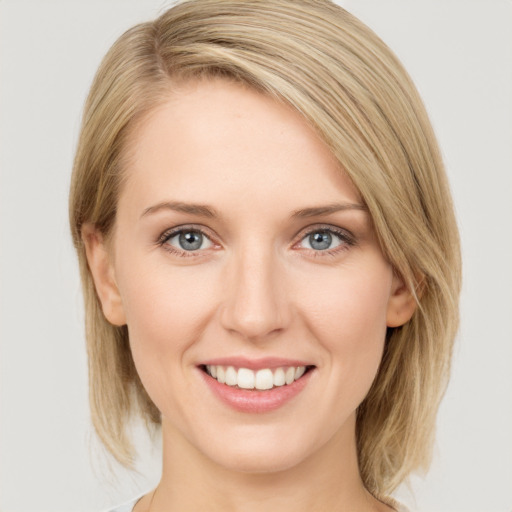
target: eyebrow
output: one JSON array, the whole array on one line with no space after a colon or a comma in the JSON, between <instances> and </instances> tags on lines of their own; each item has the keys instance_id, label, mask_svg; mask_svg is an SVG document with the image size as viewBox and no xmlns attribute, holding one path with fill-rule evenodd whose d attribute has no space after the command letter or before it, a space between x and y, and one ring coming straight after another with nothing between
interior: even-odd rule
<instances>
[{"instance_id":1,"label":"eyebrow","mask_svg":"<svg viewBox=\"0 0 512 512\"><path fill-rule=\"evenodd\" d=\"M162 210L169 210L212 218L217 216L216 210L209 206L200 204L185 203L185 202L170 201L168 202L162 202L147 208L142 212L141 218L147 215L155 213Z\"/></svg>"},{"instance_id":2,"label":"eyebrow","mask_svg":"<svg viewBox=\"0 0 512 512\"><path fill-rule=\"evenodd\" d=\"M312 207L301 209L294 212L291 217L294 218L306 218L324 215L327 215L341 211L353 210L368 211L368 209L365 205L356 203L337 203L324 206Z\"/></svg>"},{"instance_id":3,"label":"eyebrow","mask_svg":"<svg viewBox=\"0 0 512 512\"><path fill-rule=\"evenodd\" d=\"M156 204L145 209L142 213L141 218L147 215L155 213L162 210L169 210L196 215L211 218L219 217L216 210L208 205L188 203L175 201L168 201ZM305 208L297 210L292 213L291 218L307 218L324 215L329 215L341 211L354 210L367 211L367 206L356 203L336 203L329 205Z\"/></svg>"}]
</instances>

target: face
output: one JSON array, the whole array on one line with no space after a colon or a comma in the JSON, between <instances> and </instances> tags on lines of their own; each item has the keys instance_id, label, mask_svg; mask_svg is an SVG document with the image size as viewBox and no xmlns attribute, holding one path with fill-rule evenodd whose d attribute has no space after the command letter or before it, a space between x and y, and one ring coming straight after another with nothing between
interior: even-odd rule
<instances>
[{"instance_id":1,"label":"face","mask_svg":"<svg viewBox=\"0 0 512 512\"><path fill-rule=\"evenodd\" d=\"M227 81L215 80L189 84L176 91L134 132L124 187L120 195L112 249L107 252L99 237L87 237L89 259L105 314L113 324L127 324L134 361L147 392L163 415L163 429L179 444L227 468L248 471L268 471L289 468L339 441L354 444L355 411L369 390L381 360L387 326L400 325L412 314L406 291L381 253L369 216L357 192L322 141L296 112L261 94Z\"/></svg>"}]
</instances>

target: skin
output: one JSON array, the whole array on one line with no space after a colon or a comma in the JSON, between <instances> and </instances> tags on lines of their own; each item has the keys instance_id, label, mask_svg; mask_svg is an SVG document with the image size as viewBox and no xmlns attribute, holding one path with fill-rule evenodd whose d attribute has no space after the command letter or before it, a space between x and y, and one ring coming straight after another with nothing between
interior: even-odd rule
<instances>
[{"instance_id":1,"label":"skin","mask_svg":"<svg viewBox=\"0 0 512 512\"><path fill-rule=\"evenodd\" d=\"M326 146L295 111L245 87L222 80L209 80L182 85L134 131L112 241L107 245L92 225L85 225L83 233L90 265L105 315L115 325L127 324L134 361L144 386L161 413L164 445L162 480L156 490L139 501L135 510L209 511L312 510L392 510L366 493L359 476L355 439L355 411L368 392L380 364L387 327L404 324L414 312L414 300L382 255L368 214L357 191L339 167ZM256 414L235 411L212 395L198 366L207 359L236 356L254 359L269 356L299 359L315 366L304 389L288 403L274 411ZM186 252L168 231L180 226L205 232L202 248ZM327 250L312 249L310 233L330 229L332 243ZM200 209L177 211L176 203L208 206L213 216ZM338 211L303 213L305 209L344 204Z\"/></svg>"}]
</instances>

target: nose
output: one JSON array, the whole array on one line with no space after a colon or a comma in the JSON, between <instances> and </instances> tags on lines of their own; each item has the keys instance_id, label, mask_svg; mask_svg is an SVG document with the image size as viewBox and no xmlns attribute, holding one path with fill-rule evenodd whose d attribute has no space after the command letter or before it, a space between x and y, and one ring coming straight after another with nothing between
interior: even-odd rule
<instances>
[{"instance_id":1,"label":"nose","mask_svg":"<svg viewBox=\"0 0 512 512\"><path fill-rule=\"evenodd\" d=\"M263 340L284 330L290 321L290 306L286 292L283 272L277 263L276 258L270 250L247 250L242 254L235 255L229 266L224 295L225 299L221 307L220 315L222 326L229 331L251 341Z\"/></svg>"}]
</instances>

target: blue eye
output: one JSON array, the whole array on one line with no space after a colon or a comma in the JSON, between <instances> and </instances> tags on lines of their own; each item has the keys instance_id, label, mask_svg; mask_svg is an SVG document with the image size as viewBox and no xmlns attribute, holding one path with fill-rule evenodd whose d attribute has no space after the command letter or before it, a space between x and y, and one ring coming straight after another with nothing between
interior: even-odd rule
<instances>
[{"instance_id":1,"label":"blue eye","mask_svg":"<svg viewBox=\"0 0 512 512\"><path fill-rule=\"evenodd\" d=\"M202 250L210 248L212 244L211 240L199 230L188 229L179 231L172 234L167 239L165 243L175 248L188 252Z\"/></svg>"},{"instance_id":2,"label":"blue eye","mask_svg":"<svg viewBox=\"0 0 512 512\"><path fill-rule=\"evenodd\" d=\"M319 229L309 233L302 239L301 244L304 248L319 251L324 251L336 248L341 245L344 241L341 236L331 230Z\"/></svg>"}]
</instances>

